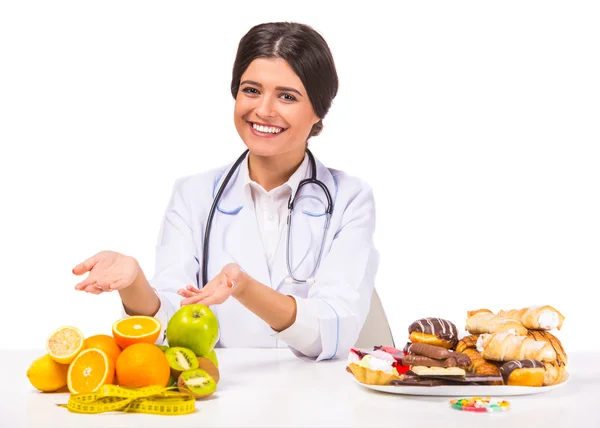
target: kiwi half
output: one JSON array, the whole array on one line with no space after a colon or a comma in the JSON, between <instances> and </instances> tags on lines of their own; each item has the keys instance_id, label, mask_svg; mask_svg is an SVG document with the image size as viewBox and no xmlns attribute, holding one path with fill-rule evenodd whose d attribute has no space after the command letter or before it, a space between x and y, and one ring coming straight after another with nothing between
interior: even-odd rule
<instances>
[{"instance_id":1,"label":"kiwi half","mask_svg":"<svg viewBox=\"0 0 600 428\"><path fill-rule=\"evenodd\" d=\"M189 392L196 398L204 398L213 394L216 390L217 385L214 379L203 369L195 368L197 369L190 369L182 372L178 380L178 388L180 392Z\"/></svg>"},{"instance_id":2,"label":"kiwi half","mask_svg":"<svg viewBox=\"0 0 600 428\"><path fill-rule=\"evenodd\" d=\"M220 376L219 371L217 367L209 358L205 357L198 357L198 368L205 370L215 381L215 383L219 383Z\"/></svg>"},{"instance_id":3,"label":"kiwi half","mask_svg":"<svg viewBox=\"0 0 600 428\"><path fill-rule=\"evenodd\" d=\"M182 372L186 370L194 369L199 367L198 360L193 351L182 347L171 347L164 352L171 369L171 374L176 380Z\"/></svg>"}]
</instances>

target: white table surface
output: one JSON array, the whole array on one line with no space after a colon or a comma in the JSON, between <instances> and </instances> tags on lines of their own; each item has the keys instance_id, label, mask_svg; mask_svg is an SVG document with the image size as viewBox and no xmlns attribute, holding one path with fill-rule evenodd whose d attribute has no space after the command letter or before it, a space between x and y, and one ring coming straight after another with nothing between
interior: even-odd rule
<instances>
[{"instance_id":1,"label":"white table surface","mask_svg":"<svg viewBox=\"0 0 600 428\"><path fill-rule=\"evenodd\" d=\"M435 427L544 427L600 427L600 354L574 354L569 356L570 381L562 387L542 394L504 398L510 401L511 408L508 412L484 414L458 411L449 407L450 397L423 397L390 394L369 390L356 383L350 374L345 371L346 360L314 363L300 360L286 349L218 349L221 377L218 389L211 399L196 401L196 412L190 415L166 416L127 414L118 412L89 415L75 414L54 404L68 402L69 393L40 393L33 389L26 377L26 370L32 360L43 352L0 350L0 377L2 384L0 395L0 426L9 428L26 427L78 427L230 427L234 426L255 427Z\"/></svg>"}]
</instances>

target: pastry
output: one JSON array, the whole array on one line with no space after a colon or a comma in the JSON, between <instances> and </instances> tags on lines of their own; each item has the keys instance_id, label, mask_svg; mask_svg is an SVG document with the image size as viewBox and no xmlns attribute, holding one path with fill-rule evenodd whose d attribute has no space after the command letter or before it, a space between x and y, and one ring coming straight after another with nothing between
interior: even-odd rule
<instances>
[{"instance_id":1,"label":"pastry","mask_svg":"<svg viewBox=\"0 0 600 428\"><path fill-rule=\"evenodd\" d=\"M495 375L499 375L499 365L497 362L489 361L483 358L480 352L473 348L468 348L463 351L465 355L469 356L471 363L470 365L466 367L467 372L477 374Z\"/></svg>"},{"instance_id":2,"label":"pastry","mask_svg":"<svg viewBox=\"0 0 600 428\"><path fill-rule=\"evenodd\" d=\"M438 318L429 317L414 321L408 328L409 334L409 340L413 343L423 343L450 349L454 347L458 341L458 331L456 327L452 322Z\"/></svg>"},{"instance_id":3,"label":"pastry","mask_svg":"<svg viewBox=\"0 0 600 428\"><path fill-rule=\"evenodd\" d=\"M505 361L531 359L550 362L556 360L557 356L553 348L549 343L542 341L537 341L527 336L523 336L517 335L512 332L501 332L503 333L485 334L481 334L478 339L477 344L477 349L481 354L484 359L498 361Z\"/></svg>"},{"instance_id":4,"label":"pastry","mask_svg":"<svg viewBox=\"0 0 600 428\"><path fill-rule=\"evenodd\" d=\"M405 350L409 355L405 356L402 361L403 365L418 366L441 367L466 367L471 363L469 358L467 355L449 350L445 348L422 343L412 343L407 345Z\"/></svg>"},{"instance_id":5,"label":"pastry","mask_svg":"<svg viewBox=\"0 0 600 428\"><path fill-rule=\"evenodd\" d=\"M550 344L553 348L557 356L556 361L546 362L548 361L543 362L545 373L544 385L553 385L560 382L565 374L568 361L567 355L559 339L551 333L544 331L531 330L527 333L529 337L537 341L544 341Z\"/></svg>"},{"instance_id":6,"label":"pastry","mask_svg":"<svg viewBox=\"0 0 600 428\"><path fill-rule=\"evenodd\" d=\"M456 346L456 352L464 352L465 349L471 348L475 349L476 347L476 343L479 336L478 334L474 334L465 337L460 340L459 341Z\"/></svg>"},{"instance_id":7,"label":"pastry","mask_svg":"<svg viewBox=\"0 0 600 428\"><path fill-rule=\"evenodd\" d=\"M468 312L465 329L472 334L494 333L513 331L518 335L527 335L527 328L520 323L520 322L510 318L497 315L486 309L481 310L473 311Z\"/></svg>"},{"instance_id":8,"label":"pastry","mask_svg":"<svg viewBox=\"0 0 600 428\"><path fill-rule=\"evenodd\" d=\"M389 385L392 380L401 378L395 367L397 363L396 359L390 354L382 350L375 350L372 352L367 352L352 348L348 356L348 362L346 370L354 375L358 381L365 384L378 385Z\"/></svg>"},{"instance_id":9,"label":"pastry","mask_svg":"<svg viewBox=\"0 0 600 428\"><path fill-rule=\"evenodd\" d=\"M527 359L525 360L515 360L504 363L500 370L505 385L516 386L525 386L538 387L544 385L545 370L541 361Z\"/></svg>"},{"instance_id":10,"label":"pastry","mask_svg":"<svg viewBox=\"0 0 600 428\"><path fill-rule=\"evenodd\" d=\"M498 312L499 316L507 317L519 322L528 329L537 330L547 330L545 331L556 329L560 330L564 321L564 317L561 313L551 306L546 305L544 306L534 306L521 309L515 309L506 311L502 310Z\"/></svg>"}]
</instances>

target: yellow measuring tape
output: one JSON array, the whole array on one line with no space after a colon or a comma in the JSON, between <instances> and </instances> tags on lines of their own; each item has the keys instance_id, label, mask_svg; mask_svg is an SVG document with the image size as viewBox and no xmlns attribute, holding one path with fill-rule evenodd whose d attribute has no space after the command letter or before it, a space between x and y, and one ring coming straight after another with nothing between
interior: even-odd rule
<instances>
[{"instance_id":1,"label":"yellow measuring tape","mask_svg":"<svg viewBox=\"0 0 600 428\"><path fill-rule=\"evenodd\" d=\"M140 388L129 388L112 385L104 385L97 391L92 393L72 394L67 404L57 404L58 406L66 408L71 412L91 414L115 411L134 413L142 413L162 415L179 415L193 413L195 409L195 397L187 393L179 392L176 387L170 387L152 386Z\"/></svg>"}]
</instances>

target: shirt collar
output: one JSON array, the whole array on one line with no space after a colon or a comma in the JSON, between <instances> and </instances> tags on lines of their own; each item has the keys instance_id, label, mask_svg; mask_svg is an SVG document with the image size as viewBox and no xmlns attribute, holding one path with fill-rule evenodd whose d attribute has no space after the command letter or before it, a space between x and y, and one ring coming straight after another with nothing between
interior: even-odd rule
<instances>
[{"instance_id":1,"label":"shirt collar","mask_svg":"<svg viewBox=\"0 0 600 428\"><path fill-rule=\"evenodd\" d=\"M264 193L271 194L279 194L284 189L294 195L299 185L301 180L307 178L309 164L306 152L303 161L286 182L274 189L268 192L258 183L250 179L248 161L249 163L249 157L247 156L240 166L240 176L245 191L247 195L250 195L252 188Z\"/></svg>"}]
</instances>

